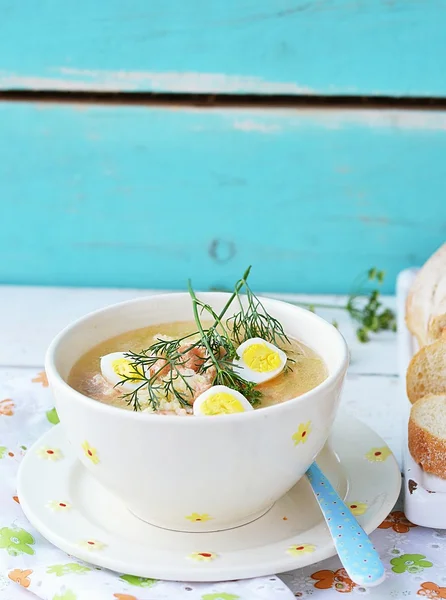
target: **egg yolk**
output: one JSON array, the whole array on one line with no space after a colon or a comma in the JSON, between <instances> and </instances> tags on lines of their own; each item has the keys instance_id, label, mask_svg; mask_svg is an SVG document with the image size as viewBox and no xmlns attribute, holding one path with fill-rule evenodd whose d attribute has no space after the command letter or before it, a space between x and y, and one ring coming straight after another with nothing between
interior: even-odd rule
<instances>
[{"instance_id":1,"label":"egg yolk","mask_svg":"<svg viewBox=\"0 0 446 600\"><path fill-rule=\"evenodd\" d=\"M131 365L130 361L124 358L116 359L112 362L112 368L115 373L120 376L135 380L139 380L142 379L141 374Z\"/></svg>"},{"instance_id":2,"label":"egg yolk","mask_svg":"<svg viewBox=\"0 0 446 600\"><path fill-rule=\"evenodd\" d=\"M245 409L240 401L229 393L221 392L209 396L209 397L204 400L200 407L200 411L202 414L209 415L228 414L241 412L245 412Z\"/></svg>"},{"instance_id":3,"label":"egg yolk","mask_svg":"<svg viewBox=\"0 0 446 600\"><path fill-rule=\"evenodd\" d=\"M261 373L269 372L281 367L280 355L265 344L256 343L258 344L253 344L247 347L243 353L242 357L245 364L252 370Z\"/></svg>"}]
</instances>

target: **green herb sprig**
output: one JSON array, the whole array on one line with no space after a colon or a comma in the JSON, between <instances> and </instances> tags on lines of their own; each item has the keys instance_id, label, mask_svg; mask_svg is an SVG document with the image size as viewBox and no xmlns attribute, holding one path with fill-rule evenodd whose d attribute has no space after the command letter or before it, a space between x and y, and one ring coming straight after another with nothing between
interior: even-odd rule
<instances>
[{"instance_id":1,"label":"green herb sprig","mask_svg":"<svg viewBox=\"0 0 446 600\"><path fill-rule=\"evenodd\" d=\"M134 410L142 410L140 397L143 392L147 393L147 401L153 410L158 410L160 403L160 397L167 397L171 393L183 407L191 407L191 400L194 392L188 380L190 376L185 374L182 369L187 366L188 360L185 355L195 348L203 358L197 360L198 366L197 373L203 375L215 373L212 385L225 385L242 393L253 406L259 402L261 394L254 383L244 380L237 372L238 367L232 362L236 355L236 349L233 340L238 343L252 336L247 334L257 326L264 339L274 340L278 335L281 339L288 340L280 323L268 314L247 285L247 281L251 268L250 266L237 282L231 295L220 313L215 313L211 306L198 299L189 281L189 289L197 331L174 340L157 339L150 347L140 352L128 352L124 354L139 377L123 376L117 387L128 381L134 383L142 380L138 387L122 396ZM237 297L240 301L240 293L243 288L249 290L250 303L243 313L247 323L252 323L251 328L246 328L243 340L240 321L239 337L235 338L230 329L229 319L225 324L224 317L232 303ZM212 326L204 328L198 312L208 314L213 320ZM179 381L187 392L181 392L176 388ZM255 308L256 314L252 314Z\"/></svg>"},{"instance_id":2,"label":"green herb sprig","mask_svg":"<svg viewBox=\"0 0 446 600\"><path fill-rule=\"evenodd\" d=\"M194 392L188 382L188 376L183 374L180 369L185 366L185 355L190 349L182 351L178 350L184 341L191 336L185 336L170 343L160 339L146 350L142 350L140 353L130 352L125 353L125 357L129 359L134 370L138 373L138 377L124 376L117 386L121 385L127 381L134 383L141 380L141 384L136 388L122 396L124 400L136 410L141 410L139 394L146 390L148 394L147 403L156 411L159 407L159 399L160 395L167 397L171 392L183 408L190 405L188 397L179 391L176 384L182 380L189 396ZM150 375L151 370L158 362L158 368ZM167 373L162 377L161 373L168 367Z\"/></svg>"},{"instance_id":3,"label":"green herb sprig","mask_svg":"<svg viewBox=\"0 0 446 600\"><path fill-rule=\"evenodd\" d=\"M201 341L207 352L205 362L199 367L199 372L204 372L208 369L214 366L216 373L213 385L224 385L242 393L254 407L260 400L261 392L255 388L255 383L244 380L236 371L237 367L232 363L232 359L236 357L236 349L228 333L219 317L217 324L206 330L203 327L198 313L198 309L208 312L214 316L215 314L212 308L198 299L189 280L188 288L193 304L193 308L194 318L199 332L201 336ZM217 326L223 327L225 335L220 334L217 330Z\"/></svg>"},{"instance_id":4,"label":"green herb sprig","mask_svg":"<svg viewBox=\"0 0 446 600\"><path fill-rule=\"evenodd\" d=\"M240 310L231 317L227 319L227 324L231 329L233 337L239 344L248 339L258 337L263 339L278 346L285 343L290 343L289 339L286 335L280 322L268 313L260 300L253 292L246 281L245 283L246 305L245 307L238 291L236 294L239 304Z\"/></svg>"},{"instance_id":5,"label":"green herb sprig","mask_svg":"<svg viewBox=\"0 0 446 600\"><path fill-rule=\"evenodd\" d=\"M380 292L378 288L373 289L368 295L364 295L364 284L368 282L374 282L379 286L383 284L385 277L385 272L373 267L361 278L356 291L349 296L345 305L334 305L319 303L308 304L304 303L296 303L313 311L317 308L328 308L332 309L345 310L355 322L359 324L356 330L356 335L358 340L363 343L370 341L370 334L388 330L396 331L396 317L395 312L388 308L384 308L380 299ZM337 328L337 321L332 322Z\"/></svg>"}]
</instances>

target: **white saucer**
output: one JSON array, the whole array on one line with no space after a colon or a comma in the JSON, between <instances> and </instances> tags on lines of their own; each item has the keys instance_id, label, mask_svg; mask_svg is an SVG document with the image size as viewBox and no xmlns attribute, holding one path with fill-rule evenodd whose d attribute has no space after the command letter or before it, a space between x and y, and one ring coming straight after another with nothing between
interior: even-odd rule
<instances>
[{"instance_id":1,"label":"white saucer","mask_svg":"<svg viewBox=\"0 0 446 600\"><path fill-rule=\"evenodd\" d=\"M180 533L164 530L143 522L131 514L118 499L96 482L76 458L59 425L48 432L30 448L22 462L18 476L18 495L26 517L45 538L69 554L93 564L120 572L159 579L203 582L228 580L275 574L312 564L335 554L334 546L308 482L305 477L265 515L248 525L216 533ZM401 475L394 457L389 454L382 439L364 424L344 414L338 417L329 442L333 452L326 446L317 461L343 498L356 506L359 521L368 533L375 529L394 507L400 489ZM53 449L55 453L47 455L47 449Z\"/></svg>"}]
</instances>

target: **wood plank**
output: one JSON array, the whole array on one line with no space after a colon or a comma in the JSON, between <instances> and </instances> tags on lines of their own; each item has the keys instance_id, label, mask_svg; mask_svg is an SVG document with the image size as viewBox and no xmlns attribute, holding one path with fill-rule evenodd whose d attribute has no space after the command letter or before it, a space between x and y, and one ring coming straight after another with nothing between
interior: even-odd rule
<instances>
[{"instance_id":1,"label":"wood plank","mask_svg":"<svg viewBox=\"0 0 446 600\"><path fill-rule=\"evenodd\" d=\"M446 0L411 0L373 1L320 0L311 2L307 0L228 0L223 3L198 0L180 1L151 0L150 4L143 0L96 2L82 0L61 3L57 0L3 0L0 27L0 89L43 90L83 90L278 94L305 95L311 94L344 95L446 96L446 81L444 74L446 51Z\"/></svg>"},{"instance_id":2,"label":"wood plank","mask_svg":"<svg viewBox=\"0 0 446 600\"><path fill-rule=\"evenodd\" d=\"M63 288L20 286L0 286L0 366L42 368L45 352L51 340L59 331L72 322L88 313L111 304L159 292L153 290L80 288ZM331 309L318 309L319 315L330 321L334 318L338 321L339 327L346 339L351 351L350 373L370 375L376 377L384 374L394 376L397 370L396 364L395 335L390 333L382 333L367 344L362 344L357 341L352 323L345 312ZM345 304L345 297L337 296L272 295L285 301L318 303ZM394 307L394 298L384 298L386 306Z\"/></svg>"},{"instance_id":3,"label":"wood plank","mask_svg":"<svg viewBox=\"0 0 446 600\"><path fill-rule=\"evenodd\" d=\"M374 265L387 270L386 293L393 292L395 274L405 267L422 263L444 240L446 112L322 110L186 109L17 103L0 103L0 180L2 184L2 233L0 237L0 283L180 289L189 275L197 288L229 287L250 263L254 264L252 280L256 289L276 292L349 293L356 276Z\"/></svg>"}]
</instances>

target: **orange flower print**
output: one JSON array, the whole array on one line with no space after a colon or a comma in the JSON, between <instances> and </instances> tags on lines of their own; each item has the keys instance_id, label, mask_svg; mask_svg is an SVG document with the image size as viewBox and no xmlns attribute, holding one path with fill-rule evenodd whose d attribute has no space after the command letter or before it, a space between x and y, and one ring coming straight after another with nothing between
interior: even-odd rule
<instances>
[{"instance_id":1,"label":"orange flower print","mask_svg":"<svg viewBox=\"0 0 446 600\"><path fill-rule=\"evenodd\" d=\"M15 496L12 496L13 500L17 503L20 504L20 501L17 495L13 495Z\"/></svg>"},{"instance_id":2,"label":"orange flower print","mask_svg":"<svg viewBox=\"0 0 446 600\"><path fill-rule=\"evenodd\" d=\"M409 532L410 528L416 527L416 525L410 522L402 511L392 511L388 516L378 527L382 529L387 529L392 528L396 532L401 534Z\"/></svg>"},{"instance_id":3,"label":"orange flower print","mask_svg":"<svg viewBox=\"0 0 446 600\"><path fill-rule=\"evenodd\" d=\"M43 387L48 387L49 385L46 373L44 372L46 371L42 371L38 373L36 377L32 379L32 382L37 383L41 383Z\"/></svg>"},{"instance_id":4,"label":"orange flower print","mask_svg":"<svg viewBox=\"0 0 446 600\"><path fill-rule=\"evenodd\" d=\"M8 578L25 588L28 588L31 583L29 576L34 571L30 569L27 570L15 569L8 573Z\"/></svg>"},{"instance_id":5,"label":"orange flower print","mask_svg":"<svg viewBox=\"0 0 446 600\"><path fill-rule=\"evenodd\" d=\"M446 599L446 587L440 587L436 584L432 582L423 582L421 586L417 593L417 595L423 596L432 600L437 599Z\"/></svg>"},{"instance_id":6,"label":"orange flower print","mask_svg":"<svg viewBox=\"0 0 446 600\"><path fill-rule=\"evenodd\" d=\"M14 414L14 410L13 410L15 406L13 401L10 399L5 399L0 401L0 415L8 416L12 416Z\"/></svg>"},{"instance_id":7,"label":"orange flower print","mask_svg":"<svg viewBox=\"0 0 446 600\"><path fill-rule=\"evenodd\" d=\"M356 585L348 576L346 570L342 568L336 571L324 570L319 571L311 575L312 579L317 580L313 587L320 589L333 589L338 592L343 593L350 593Z\"/></svg>"},{"instance_id":8,"label":"orange flower print","mask_svg":"<svg viewBox=\"0 0 446 600\"><path fill-rule=\"evenodd\" d=\"M135 596L126 594L116 593L115 592L114 597L118 600L137 600L137 598Z\"/></svg>"}]
</instances>

